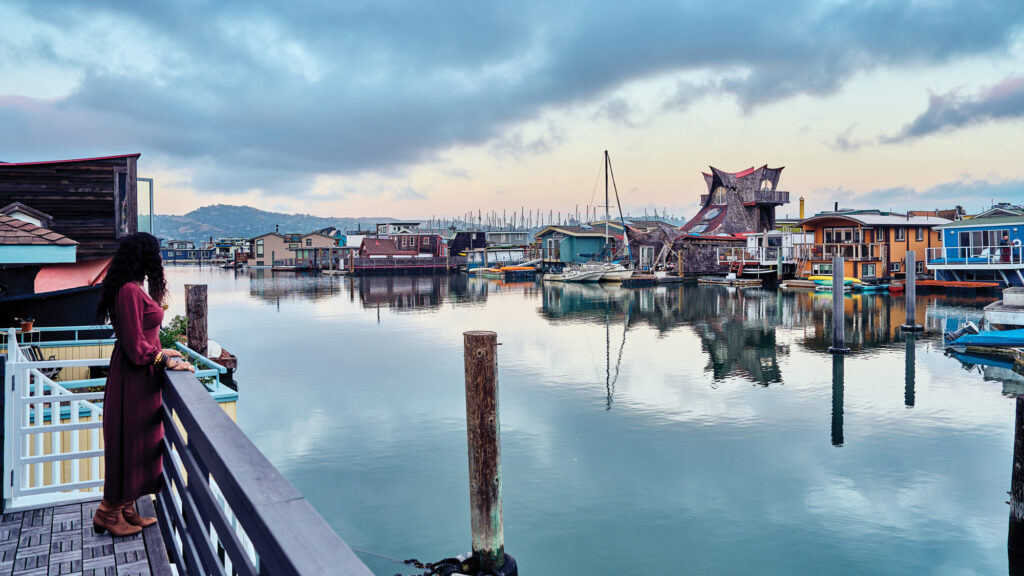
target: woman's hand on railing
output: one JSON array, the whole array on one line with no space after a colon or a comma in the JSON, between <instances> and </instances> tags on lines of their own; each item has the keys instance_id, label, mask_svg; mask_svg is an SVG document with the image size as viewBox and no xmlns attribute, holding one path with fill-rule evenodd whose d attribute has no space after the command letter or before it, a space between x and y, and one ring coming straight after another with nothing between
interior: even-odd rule
<instances>
[{"instance_id":1,"label":"woman's hand on railing","mask_svg":"<svg viewBox=\"0 0 1024 576\"><path fill-rule=\"evenodd\" d=\"M175 371L188 371L195 372L195 367L191 363L180 358L180 353L177 358L172 358L168 360L167 369Z\"/></svg>"},{"instance_id":2,"label":"woman's hand on railing","mask_svg":"<svg viewBox=\"0 0 1024 576\"><path fill-rule=\"evenodd\" d=\"M162 349L163 355L168 358L178 358L182 357L181 352L175 349Z\"/></svg>"}]
</instances>

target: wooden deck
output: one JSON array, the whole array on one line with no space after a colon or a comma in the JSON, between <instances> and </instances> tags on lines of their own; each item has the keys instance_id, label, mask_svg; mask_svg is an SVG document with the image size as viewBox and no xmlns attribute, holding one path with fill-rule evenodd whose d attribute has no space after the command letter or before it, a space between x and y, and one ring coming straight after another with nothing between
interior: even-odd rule
<instances>
[{"instance_id":1,"label":"wooden deck","mask_svg":"<svg viewBox=\"0 0 1024 576\"><path fill-rule=\"evenodd\" d=\"M100 501L94 501L3 514L0 518L0 576L168 576L172 574L166 551L157 524L145 529L142 534L123 538L112 538L109 533L102 536L95 534L92 525L92 516ZM145 497L138 504L141 514L155 516L151 501Z\"/></svg>"},{"instance_id":2,"label":"wooden deck","mask_svg":"<svg viewBox=\"0 0 1024 576\"><path fill-rule=\"evenodd\" d=\"M917 287L932 287L962 289L994 289L999 287L999 282L967 281L950 281L928 280L916 280Z\"/></svg>"}]
</instances>

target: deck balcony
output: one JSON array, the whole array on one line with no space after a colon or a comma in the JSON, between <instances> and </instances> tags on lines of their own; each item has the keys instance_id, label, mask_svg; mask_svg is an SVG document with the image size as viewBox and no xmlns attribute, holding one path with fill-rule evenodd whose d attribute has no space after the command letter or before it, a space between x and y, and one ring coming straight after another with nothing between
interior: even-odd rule
<instances>
[{"instance_id":1,"label":"deck balcony","mask_svg":"<svg viewBox=\"0 0 1024 576\"><path fill-rule=\"evenodd\" d=\"M6 358L0 365L4 380L3 503L0 574L33 574L98 573L170 575L345 574L368 576L372 573L234 423L226 403L233 403L238 394L217 382L223 368L183 346L178 347L197 367L197 372L166 372L163 389L164 487L154 500L146 496L138 501L140 512L158 517L158 524L145 529L141 537L114 538L96 534L90 522L103 488L102 437L104 374L114 342L111 326L49 327L24 333L11 329L0 333Z\"/></svg>"},{"instance_id":2,"label":"deck balcony","mask_svg":"<svg viewBox=\"0 0 1024 576\"><path fill-rule=\"evenodd\" d=\"M881 243L816 243L796 245L796 258L800 260L815 261L828 261L837 256L842 257L848 261L882 261L885 256L885 244Z\"/></svg>"},{"instance_id":3,"label":"deck balcony","mask_svg":"<svg viewBox=\"0 0 1024 576\"><path fill-rule=\"evenodd\" d=\"M784 263L792 263L796 261L796 257L799 247L789 246L765 246L751 247L720 247L716 249L719 264L724 265L739 263L746 265L772 266L777 265L780 261Z\"/></svg>"},{"instance_id":4,"label":"deck balcony","mask_svg":"<svg viewBox=\"0 0 1024 576\"><path fill-rule=\"evenodd\" d=\"M740 193L741 202L745 204L782 204L789 203L790 192L786 191L756 190L754 191L745 191ZM701 205L706 205L710 194L702 194L700 197Z\"/></svg>"},{"instance_id":5,"label":"deck balcony","mask_svg":"<svg viewBox=\"0 0 1024 576\"><path fill-rule=\"evenodd\" d=\"M1001 246L987 246L953 247L938 247L926 249L926 257L927 265L930 269L941 270L1003 270L1024 269L1024 246L1005 245Z\"/></svg>"}]
</instances>

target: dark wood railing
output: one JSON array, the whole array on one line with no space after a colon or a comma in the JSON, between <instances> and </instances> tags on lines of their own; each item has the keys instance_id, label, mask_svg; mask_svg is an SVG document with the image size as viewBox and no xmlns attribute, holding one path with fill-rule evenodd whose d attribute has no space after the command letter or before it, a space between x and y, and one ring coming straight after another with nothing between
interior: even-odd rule
<instances>
[{"instance_id":1,"label":"dark wood railing","mask_svg":"<svg viewBox=\"0 0 1024 576\"><path fill-rule=\"evenodd\" d=\"M212 398L204 386L190 372L168 372L164 389L164 488L157 498L157 516L170 559L176 566L178 575L263 575L336 574L373 576L371 572L304 498L265 457Z\"/></svg>"}]
</instances>

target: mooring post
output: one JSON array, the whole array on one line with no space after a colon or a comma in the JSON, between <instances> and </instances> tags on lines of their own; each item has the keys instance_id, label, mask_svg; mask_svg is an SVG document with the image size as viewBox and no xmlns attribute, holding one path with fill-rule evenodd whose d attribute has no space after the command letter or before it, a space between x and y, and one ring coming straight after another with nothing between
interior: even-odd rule
<instances>
[{"instance_id":1,"label":"mooring post","mask_svg":"<svg viewBox=\"0 0 1024 576\"><path fill-rule=\"evenodd\" d=\"M1018 396L1016 400L1015 428L1010 497L1010 515L1008 535L1008 548L1010 552L1019 555L1024 553L1024 397Z\"/></svg>"},{"instance_id":2,"label":"mooring post","mask_svg":"<svg viewBox=\"0 0 1024 576\"><path fill-rule=\"evenodd\" d=\"M833 256L832 263L833 276L832 283L833 309L833 343L829 350L830 352L842 354L851 351L845 345L845 323L844 300L845 279L844 272L844 259L840 256Z\"/></svg>"},{"instance_id":3,"label":"mooring post","mask_svg":"<svg viewBox=\"0 0 1024 576\"><path fill-rule=\"evenodd\" d=\"M479 563L477 569L484 572L500 570L505 563L502 516L502 497L500 455L500 429L498 413L497 334L490 331L469 331L464 333L464 350L471 513L472 553Z\"/></svg>"},{"instance_id":4,"label":"mooring post","mask_svg":"<svg viewBox=\"0 0 1024 576\"><path fill-rule=\"evenodd\" d=\"M841 354L833 354L833 367L832 382L833 386L832 395L832 412L831 439L833 446L842 446L844 442L843 423L844 399L844 368L845 356Z\"/></svg>"},{"instance_id":5,"label":"mooring post","mask_svg":"<svg viewBox=\"0 0 1024 576\"><path fill-rule=\"evenodd\" d=\"M909 408L915 406L915 391L916 369L915 365L916 355L916 334L908 332L905 336L905 406Z\"/></svg>"},{"instance_id":6,"label":"mooring post","mask_svg":"<svg viewBox=\"0 0 1024 576\"><path fill-rule=\"evenodd\" d=\"M186 299L186 311L187 325L186 329L187 345L190 349L203 356L207 355L208 334L207 329L207 285L203 284L193 285L185 285Z\"/></svg>"},{"instance_id":7,"label":"mooring post","mask_svg":"<svg viewBox=\"0 0 1024 576\"><path fill-rule=\"evenodd\" d=\"M902 326L902 330L907 331L920 331L924 328L916 322L916 258L915 251L910 250L906 252L905 261L905 266L906 270L905 279L906 318L905 322Z\"/></svg>"}]
</instances>

